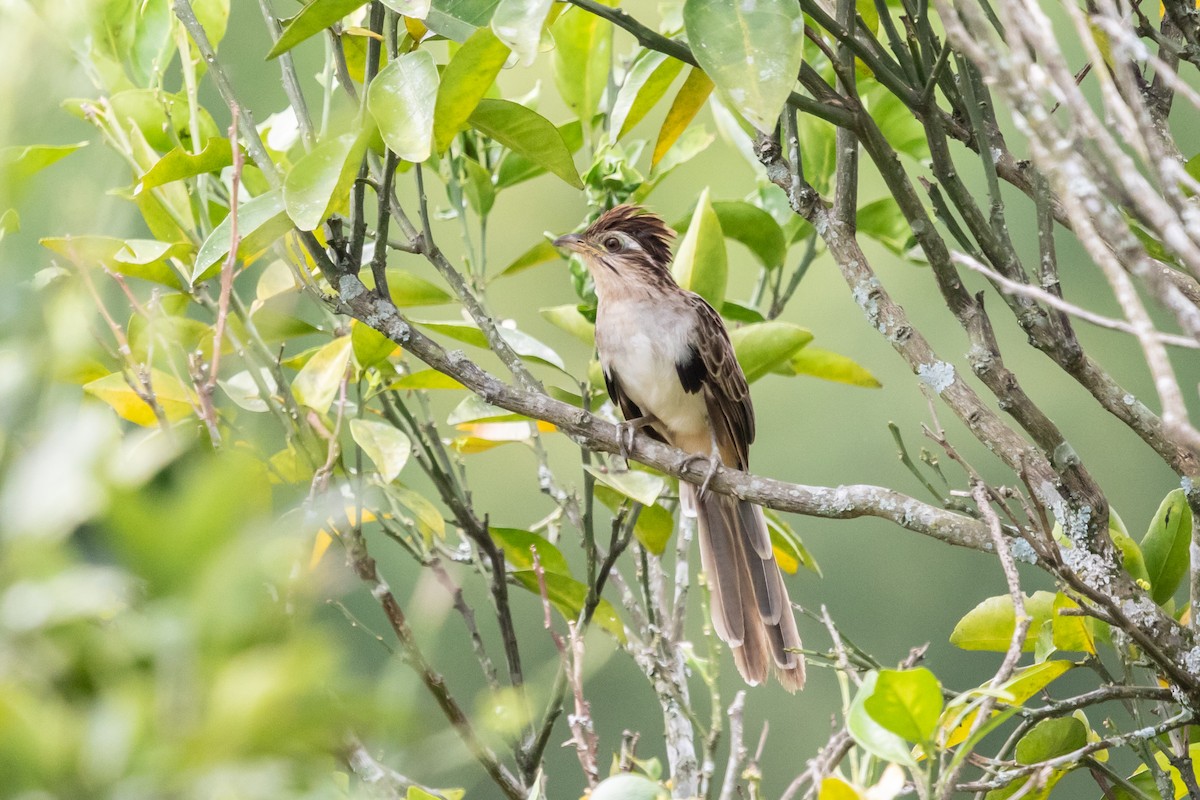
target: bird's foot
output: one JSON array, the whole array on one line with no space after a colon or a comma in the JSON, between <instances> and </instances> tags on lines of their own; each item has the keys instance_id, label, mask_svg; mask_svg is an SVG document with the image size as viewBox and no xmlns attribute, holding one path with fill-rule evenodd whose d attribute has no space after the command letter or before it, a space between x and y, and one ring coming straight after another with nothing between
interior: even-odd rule
<instances>
[{"instance_id":1,"label":"bird's foot","mask_svg":"<svg viewBox=\"0 0 1200 800\"><path fill-rule=\"evenodd\" d=\"M722 465L716 452L708 454L697 453L688 455L680 465L682 470L686 470L700 462L707 462L708 466L705 475L698 492L699 497L703 498L707 496L710 484L712 480L720 470Z\"/></svg>"},{"instance_id":2,"label":"bird's foot","mask_svg":"<svg viewBox=\"0 0 1200 800\"><path fill-rule=\"evenodd\" d=\"M649 416L643 416L638 418L617 423L618 445L621 457L628 461L632 454L635 436L640 429L649 425L655 420Z\"/></svg>"}]
</instances>

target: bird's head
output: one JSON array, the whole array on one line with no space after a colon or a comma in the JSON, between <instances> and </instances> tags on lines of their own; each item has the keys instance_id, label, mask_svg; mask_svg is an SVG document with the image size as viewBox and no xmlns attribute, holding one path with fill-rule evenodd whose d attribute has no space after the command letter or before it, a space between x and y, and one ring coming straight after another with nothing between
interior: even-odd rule
<instances>
[{"instance_id":1,"label":"bird's head","mask_svg":"<svg viewBox=\"0 0 1200 800\"><path fill-rule=\"evenodd\" d=\"M639 206L624 204L605 212L584 231L558 237L553 245L578 253L595 281L598 294L602 295L618 287L628 289L641 285L650 287L672 280L670 270L671 254L670 245L676 234L660 217Z\"/></svg>"}]
</instances>

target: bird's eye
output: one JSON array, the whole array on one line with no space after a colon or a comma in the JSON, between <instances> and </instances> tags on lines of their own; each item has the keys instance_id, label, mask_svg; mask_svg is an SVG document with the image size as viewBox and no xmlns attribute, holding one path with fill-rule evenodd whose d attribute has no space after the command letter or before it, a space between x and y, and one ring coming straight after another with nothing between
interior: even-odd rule
<instances>
[{"instance_id":1,"label":"bird's eye","mask_svg":"<svg viewBox=\"0 0 1200 800\"><path fill-rule=\"evenodd\" d=\"M604 240L603 244L607 251L612 252L618 252L621 248L621 242L619 238L615 236L610 236Z\"/></svg>"}]
</instances>

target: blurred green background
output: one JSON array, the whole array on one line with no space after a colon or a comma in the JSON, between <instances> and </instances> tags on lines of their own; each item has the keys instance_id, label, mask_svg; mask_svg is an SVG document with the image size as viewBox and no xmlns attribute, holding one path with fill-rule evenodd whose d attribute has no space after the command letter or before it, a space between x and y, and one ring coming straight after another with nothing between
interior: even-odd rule
<instances>
[{"instance_id":1,"label":"blurred green background","mask_svg":"<svg viewBox=\"0 0 1200 800\"><path fill-rule=\"evenodd\" d=\"M377 607L333 552L314 573L291 574L312 545L313 525L286 512L302 499L273 493L260 466L231 454L208 456L201 440L179 457L153 438L122 440L112 411L82 394L79 384L109 333L83 290L45 283L55 259L38 239L69 234L148 235L133 206L108 191L129 184L128 167L99 141L92 127L61 110L61 100L96 93L72 52L96 9L87 0L0 1L0 146L88 141L88 146L22 184L0 185L0 208L18 208L21 228L0 240L0 753L0 796L45 780L45 796L153 796L173 785L181 797L338 796L336 749L352 726L381 760L431 785L466 787L470 798L495 796L416 678L371 632L387 633ZM913 451L932 446L920 435L931 414L918 382L861 314L828 255L821 255L783 317L810 328L818 345L853 357L884 384L873 391L804 378L767 377L753 387L760 432L752 464L760 474L810 484L873 483L928 499L899 461L886 423L896 420ZM948 687L976 685L995 670L996 655L958 652L946 640L957 619L983 598L1005 591L996 563L872 520L836 521L791 518L825 574L789 577L792 599L809 609L827 608L847 636L888 664L930 641L928 663ZM1177 479L1162 463L1032 348L997 299L990 299L1005 358L1032 397L1059 423L1136 537ZM416 570L408 556L381 537L370 543L428 655L499 745L505 720L487 695L446 593ZM746 715L749 740L771 719L763 764L767 797L777 795L828 737L840 697L831 673L817 667L806 692L791 698L774 686L750 690ZM588 688L605 768L625 729L644 732L638 754L663 758L658 708L640 672L601 634L590 636ZM548 233L570 232L587 213L583 196L550 176L506 190L489 221L489 262L504 265ZM538 309L577 301L563 263L554 261L492 286L490 308L556 349L581 374L590 356L585 347L541 319ZM535 485L533 453L511 445L471 457L471 489L494 525L528 526L552 509ZM270 42L256 3L236 0L221 55L241 96L259 122L287 105L275 65L263 62ZM864 247L881 279L944 357L965 374L966 338L944 307L927 271L868 241ZM701 156L677 170L651 196L649 204L669 221L683 217L706 186L715 199L741 199L756 188L754 169L720 136ZM1080 326L1080 339L1141 399L1154 397L1139 351L1130 336ZM1069 298L1105 314L1117 311L1098 272L1074 243L1062 236L1062 276ZM547 689L557 662L535 597L515 597L532 684ZM542 86L539 112L558 123L568 119L544 60L501 76L508 97ZM985 476L1003 484L1013 479L945 410L937 409L951 440ZM548 753L558 792L582 784L563 726ZM561 437L549 436L552 460L564 485L579 484L578 449ZM747 296L755 276L749 254L732 244L730 296ZM1035 253L1032 208L1014 195L1009 225L1020 245ZM1200 361L1176 358L1182 384L1194 404ZM320 69L319 45L297 50L298 71L306 78ZM435 230L452 261L460 253L456 223ZM392 263L438 281L420 257L395 254ZM807 645L821 650L829 644L819 625L800 620ZM207 80L202 93L222 129L229 119ZM740 685L728 662L722 675L725 704ZM882 185L867 169L862 200L883 196ZM1178 137L1185 155L1200 149L1200 130ZM637 130L652 139L664 112L659 108ZM638 0L626 5L638 17L655 18L654 5ZM278 580L295 595L271 598L262 587ZM469 598L482 610L488 600L468 581ZM618 32L614 52L623 54L633 42ZM1044 578L1029 572L1026 591L1044 587ZM411 176L401 180L402 197L412 198ZM484 636L496 653L500 644L490 627ZM430 200L448 205L439 186Z\"/></svg>"}]
</instances>

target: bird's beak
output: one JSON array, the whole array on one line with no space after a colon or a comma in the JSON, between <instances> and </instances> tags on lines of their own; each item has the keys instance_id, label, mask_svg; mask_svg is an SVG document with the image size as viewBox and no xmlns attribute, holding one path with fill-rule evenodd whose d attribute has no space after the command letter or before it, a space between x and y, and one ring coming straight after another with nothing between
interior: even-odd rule
<instances>
[{"instance_id":1,"label":"bird's beak","mask_svg":"<svg viewBox=\"0 0 1200 800\"><path fill-rule=\"evenodd\" d=\"M563 248L575 252L582 252L585 246L582 234L572 233L557 237L552 244L557 248Z\"/></svg>"}]
</instances>

